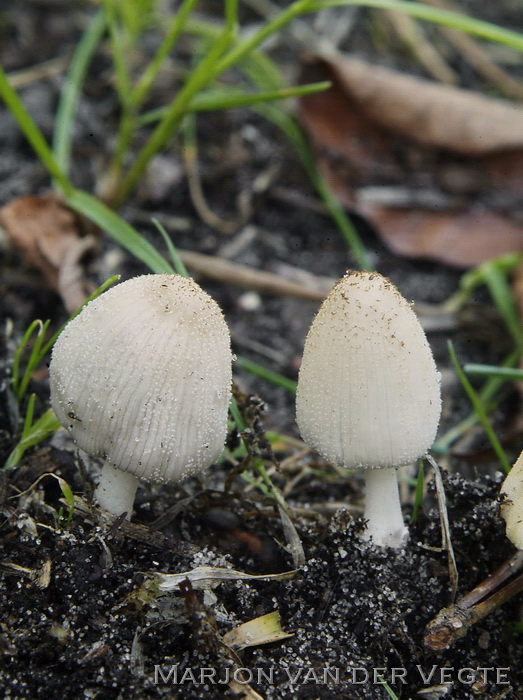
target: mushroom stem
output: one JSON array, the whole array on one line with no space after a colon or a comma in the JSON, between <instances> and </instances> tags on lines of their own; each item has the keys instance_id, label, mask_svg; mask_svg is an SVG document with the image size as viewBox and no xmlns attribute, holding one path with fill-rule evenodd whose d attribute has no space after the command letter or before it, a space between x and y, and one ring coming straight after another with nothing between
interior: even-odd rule
<instances>
[{"instance_id":1,"label":"mushroom stem","mask_svg":"<svg viewBox=\"0 0 523 700\"><path fill-rule=\"evenodd\" d=\"M134 500L138 484L138 480L132 473L122 471L105 461L102 470L98 484L95 490L95 497L99 504L102 508L117 516L125 512L127 521L131 519Z\"/></svg>"},{"instance_id":2,"label":"mushroom stem","mask_svg":"<svg viewBox=\"0 0 523 700\"><path fill-rule=\"evenodd\" d=\"M367 526L363 535L364 539L371 540L378 546L388 546L398 548L404 545L408 536L408 531L404 523L398 487L397 472L396 468L372 468L365 471L366 493L366 503L364 517L367 521Z\"/></svg>"}]
</instances>

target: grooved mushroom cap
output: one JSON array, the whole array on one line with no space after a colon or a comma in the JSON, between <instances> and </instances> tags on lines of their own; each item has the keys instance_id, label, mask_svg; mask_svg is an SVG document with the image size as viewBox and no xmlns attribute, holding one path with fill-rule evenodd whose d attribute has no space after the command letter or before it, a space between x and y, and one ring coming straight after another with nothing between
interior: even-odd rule
<instances>
[{"instance_id":1,"label":"grooved mushroom cap","mask_svg":"<svg viewBox=\"0 0 523 700\"><path fill-rule=\"evenodd\" d=\"M501 514L506 523L506 535L519 550L523 550L523 452L522 452L505 479L501 488L501 495L505 497L501 504Z\"/></svg>"},{"instance_id":2,"label":"grooved mushroom cap","mask_svg":"<svg viewBox=\"0 0 523 700\"><path fill-rule=\"evenodd\" d=\"M58 419L71 433L77 445L88 453L148 481L176 481L208 466L221 454L227 430L227 416L232 380L230 335L219 305L192 280L177 275L156 274L137 277L118 285L91 302L67 325L54 346L50 368L51 402Z\"/></svg>"},{"instance_id":3,"label":"grooved mushroom cap","mask_svg":"<svg viewBox=\"0 0 523 700\"><path fill-rule=\"evenodd\" d=\"M411 306L388 279L376 273L351 272L336 283L315 317L306 339L297 390L297 421L303 438L331 463L349 468L398 467L412 462L427 451L434 441L441 411L440 377L423 330Z\"/></svg>"}]
</instances>

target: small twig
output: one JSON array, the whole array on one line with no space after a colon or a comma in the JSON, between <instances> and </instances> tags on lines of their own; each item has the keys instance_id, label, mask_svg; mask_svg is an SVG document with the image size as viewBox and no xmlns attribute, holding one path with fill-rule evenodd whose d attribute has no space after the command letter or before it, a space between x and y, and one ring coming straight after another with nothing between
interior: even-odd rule
<instances>
[{"instance_id":1,"label":"small twig","mask_svg":"<svg viewBox=\"0 0 523 700\"><path fill-rule=\"evenodd\" d=\"M523 574L514 577L523 567L523 551L519 551L504 563L491 575L453 605L442 609L434 619L427 624L424 637L424 644L427 650L434 652L441 652L447 650L458 640L466 635L471 626L484 618L498 607L523 590ZM508 579L512 579L507 585L500 587Z\"/></svg>"},{"instance_id":2,"label":"small twig","mask_svg":"<svg viewBox=\"0 0 523 700\"><path fill-rule=\"evenodd\" d=\"M206 201L200 177L200 171L198 149L196 137L196 131L194 123L195 119L194 115L187 115L184 130L185 141L183 151L183 156L191 198L194 206L202 220L211 227L224 235L229 235L235 232L243 226L249 218L251 213L251 194L241 193L238 199L239 211L236 219L224 220L214 213Z\"/></svg>"},{"instance_id":3,"label":"small twig","mask_svg":"<svg viewBox=\"0 0 523 700\"><path fill-rule=\"evenodd\" d=\"M262 271L236 264L222 258L202 254L191 251L178 250L181 260L193 271L199 273L211 279L257 291L264 294L288 296L315 301L323 301L335 280L327 281L323 278L318 278L318 287L316 288L297 282L289 280L270 272Z\"/></svg>"}]
</instances>

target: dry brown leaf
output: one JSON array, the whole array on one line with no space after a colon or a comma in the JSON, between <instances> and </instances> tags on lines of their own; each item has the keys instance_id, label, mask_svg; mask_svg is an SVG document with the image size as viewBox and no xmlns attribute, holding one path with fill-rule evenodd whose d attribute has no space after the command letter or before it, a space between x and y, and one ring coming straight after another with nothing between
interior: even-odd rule
<instances>
[{"instance_id":1,"label":"dry brown leaf","mask_svg":"<svg viewBox=\"0 0 523 700\"><path fill-rule=\"evenodd\" d=\"M381 233L381 237L391 250L400 255L410 256L414 250L417 257L436 260L452 266L467 267L475 266L491 258L507 253L523 251L523 227L507 218L488 211L434 212L420 209L404 209L382 206L368 206L362 211Z\"/></svg>"},{"instance_id":2,"label":"dry brown leaf","mask_svg":"<svg viewBox=\"0 0 523 700\"><path fill-rule=\"evenodd\" d=\"M80 263L86 253L95 250L96 242L93 236L84 236L78 217L60 201L56 195L51 193L41 196L26 196L17 198L0 209L0 223L4 228L12 245L20 250L26 263L40 270L51 288L59 292L68 311L73 312L84 302L86 297L93 291L86 279L84 270Z\"/></svg>"},{"instance_id":3,"label":"dry brown leaf","mask_svg":"<svg viewBox=\"0 0 523 700\"><path fill-rule=\"evenodd\" d=\"M330 90L301 98L299 116L313 143L318 166L334 193L343 204L369 220L389 247L401 255L434 259L465 268L505 253L523 250L523 107L367 64L352 58L330 56L311 59L304 79L329 79L332 83Z\"/></svg>"},{"instance_id":4,"label":"dry brown leaf","mask_svg":"<svg viewBox=\"0 0 523 700\"><path fill-rule=\"evenodd\" d=\"M391 154L389 137L374 125L363 115L355 101L343 91L340 84L333 82L332 87L324 92L314 94L300 100L299 118L307 131L320 156L333 161L344 182L347 191L346 204L351 200L350 187L360 186L371 183L378 177L385 178L399 177L401 171L395 167ZM322 70L324 64L320 63L313 67L320 70L319 74L307 72L307 81L329 79L330 73Z\"/></svg>"},{"instance_id":5,"label":"dry brown leaf","mask_svg":"<svg viewBox=\"0 0 523 700\"><path fill-rule=\"evenodd\" d=\"M338 57L326 61L329 70L336 81L354 101L365 116L376 125L425 145L445 149L465 155L481 155L504 150L523 148L523 107L516 103L486 97L475 92L433 82L367 63L357 59Z\"/></svg>"}]
</instances>

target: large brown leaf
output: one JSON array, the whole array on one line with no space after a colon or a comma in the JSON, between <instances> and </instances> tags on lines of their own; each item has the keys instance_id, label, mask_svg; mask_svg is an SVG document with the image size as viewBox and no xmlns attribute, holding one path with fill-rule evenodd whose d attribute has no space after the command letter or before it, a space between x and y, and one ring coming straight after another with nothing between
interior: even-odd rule
<instances>
[{"instance_id":1,"label":"large brown leaf","mask_svg":"<svg viewBox=\"0 0 523 700\"><path fill-rule=\"evenodd\" d=\"M523 148L523 107L515 103L489 98L474 92L425 80L351 58L340 57L327 62L332 75L344 93L350 96L370 122L394 133L433 147L443 148L465 155L479 155L516 148Z\"/></svg>"},{"instance_id":2,"label":"large brown leaf","mask_svg":"<svg viewBox=\"0 0 523 700\"><path fill-rule=\"evenodd\" d=\"M306 67L305 79L328 78L333 86L327 91L301 98L299 116L316 150L318 165L342 203L367 217L387 244L394 250L408 256L433 258L453 265L466 267L504 253L523 250L523 106L490 98L466 90L442 85L346 57L315 57Z\"/></svg>"},{"instance_id":3,"label":"large brown leaf","mask_svg":"<svg viewBox=\"0 0 523 700\"><path fill-rule=\"evenodd\" d=\"M506 253L523 251L523 228L509 219L490 211L477 211L472 209L465 211L432 212L419 209L405 209L382 206L374 206L365 211L376 227L380 230L383 239L390 249L400 255L410 256L414 250L417 257L435 259L452 266L475 266L489 259Z\"/></svg>"}]
</instances>

